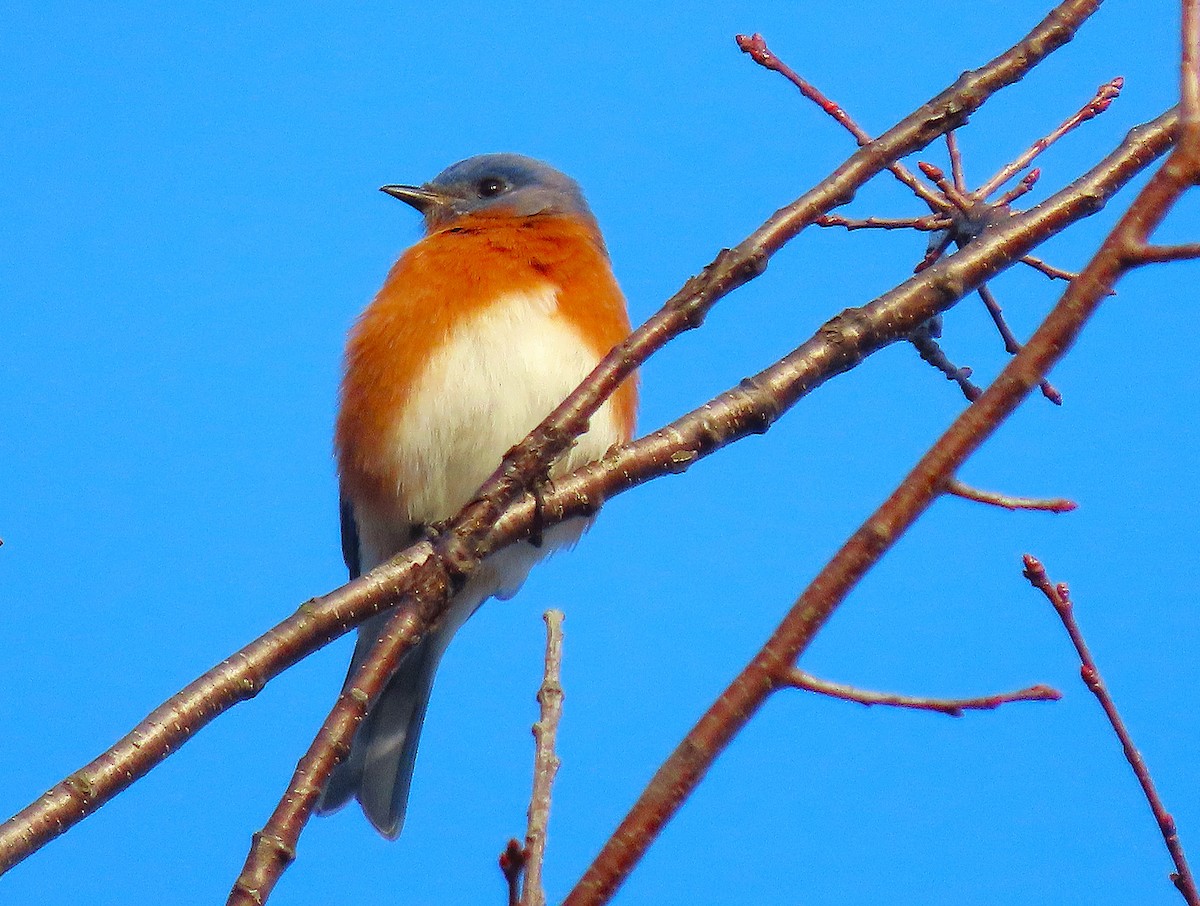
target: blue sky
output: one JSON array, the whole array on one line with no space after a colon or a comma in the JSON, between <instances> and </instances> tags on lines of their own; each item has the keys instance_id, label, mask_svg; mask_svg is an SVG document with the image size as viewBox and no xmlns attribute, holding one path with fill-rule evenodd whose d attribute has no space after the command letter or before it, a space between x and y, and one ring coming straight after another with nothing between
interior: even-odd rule
<instances>
[{"instance_id":1,"label":"blue sky","mask_svg":"<svg viewBox=\"0 0 1200 906\"><path fill-rule=\"evenodd\" d=\"M686 278L839 163L851 141L791 88L738 53L733 34L754 31L876 133L1021 36L1050 2L616 4L511 8L454 0L436 4L203 4L170 13L153 4L18 3L0 32L0 223L0 376L0 608L7 641L0 695L0 810L9 815L111 743L161 700L313 596L342 583L330 438L343 335L398 253L420 235L416 215L375 190L382 183L421 181L469 154L512 149L549 160L580 180L602 225L635 321L645 319ZM1197 568L1194 291L1200 266L1147 269L1124 282L1053 377L1067 400L1062 410L1032 398L963 471L978 486L1077 499L1073 515L1007 514L952 499L936 504L840 610L802 664L828 678L911 693L971 695L1048 681L1067 694L1058 705L1018 705L961 720L856 707L796 693L777 696L729 749L618 897L618 902L1175 903L1162 843L1051 610L1021 579L1019 555L1030 550L1073 588L1086 633L1196 860L1200 860ZM819 389L769 433L613 501L582 545L538 568L516 600L484 607L447 653L429 713L404 837L387 844L352 810L312 823L273 904L502 901L496 854L524 828L545 608L566 610L566 704L547 878L551 897L564 895L670 749L768 634L806 582L964 406L955 389L899 346ZM338 688L351 643L344 638L217 721L142 782L0 880L0 899L17 904L219 903ZM922 237L809 232L644 370L640 430L649 431L790 351L829 317L903 281L923 249ZM1127 89L1110 112L1045 155L1037 201L1103 156L1130 127L1174 102L1177 4L1112 2L1062 52L979 112L960 140L975 184L1085 101L1102 81L1124 74ZM978 302L968 299L946 319L946 351L985 380L1005 361ZM1028 335L1061 288L1020 270L993 284L1019 335ZM1128 198L1043 249L1057 265L1081 267ZM922 208L881 178L848 211L897 216ZM1200 235L1200 202L1190 198L1163 228L1177 242Z\"/></svg>"}]
</instances>

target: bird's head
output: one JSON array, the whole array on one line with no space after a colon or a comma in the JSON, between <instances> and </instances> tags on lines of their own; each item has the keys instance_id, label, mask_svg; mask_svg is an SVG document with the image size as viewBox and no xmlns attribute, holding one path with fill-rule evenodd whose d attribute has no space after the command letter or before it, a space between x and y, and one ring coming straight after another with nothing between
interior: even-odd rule
<instances>
[{"instance_id":1,"label":"bird's head","mask_svg":"<svg viewBox=\"0 0 1200 906\"><path fill-rule=\"evenodd\" d=\"M538 160L513 153L498 153L475 156L454 164L423 185L389 185L381 187L382 191L409 204L423 214L429 233L445 228L462 216L477 214L524 217L543 214L572 216L583 220L599 235L595 220L577 183L565 174Z\"/></svg>"}]
</instances>

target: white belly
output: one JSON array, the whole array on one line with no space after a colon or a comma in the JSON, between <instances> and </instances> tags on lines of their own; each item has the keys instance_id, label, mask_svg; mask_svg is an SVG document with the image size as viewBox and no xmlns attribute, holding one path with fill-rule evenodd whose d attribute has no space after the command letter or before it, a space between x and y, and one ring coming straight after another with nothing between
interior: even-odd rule
<instances>
[{"instance_id":1,"label":"white belly","mask_svg":"<svg viewBox=\"0 0 1200 906\"><path fill-rule=\"evenodd\" d=\"M402 483L401 496L412 523L428 523L447 519L459 510L500 463L503 454L532 430L595 366L599 358L558 311L556 289L548 284L539 290L508 295L457 328L428 362L394 431L393 449ZM611 403L606 403L593 418L589 432L566 455L555 471L560 472L597 458L620 439Z\"/></svg>"}]
</instances>

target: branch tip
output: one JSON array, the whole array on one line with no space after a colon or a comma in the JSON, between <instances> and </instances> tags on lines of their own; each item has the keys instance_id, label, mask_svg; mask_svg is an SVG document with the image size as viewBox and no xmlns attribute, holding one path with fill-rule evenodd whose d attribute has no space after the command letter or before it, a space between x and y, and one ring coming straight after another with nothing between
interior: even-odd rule
<instances>
[{"instance_id":1,"label":"branch tip","mask_svg":"<svg viewBox=\"0 0 1200 906\"><path fill-rule=\"evenodd\" d=\"M1004 704L1021 701L1059 701L1062 696L1060 692L1046 684L1037 684L1013 691L978 697L955 699L921 697L874 691L820 679L794 666L784 672L780 681L783 685L867 706L883 706L939 713L959 718L968 710L992 710Z\"/></svg>"},{"instance_id":2,"label":"branch tip","mask_svg":"<svg viewBox=\"0 0 1200 906\"><path fill-rule=\"evenodd\" d=\"M1022 510L1061 513L1071 512L1079 506L1074 502L1064 498L1035 498L1014 496L975 488L955 478L951 478L946 482L945 493L965 499L998 507L1011 511Z\"/></svg>"},{"instance_id":3,"label":"branch tip","mask_svg":"<svg viewBox=\"0 0 1200 906\"><path fill-rule=\"evenodd\" d=\"M1190 906L1200 906L1200 894L1190 870L1174 821L1157 791L1147 764L1138 750L1094 659L1076 618L1066 582L1052 583L1043 564L1029 553L1023 556L1023 574L1033 587L1042 593L1052 605L1069 637L1079 659L1081 679L1100 704L1150 807L1176 869L1170 878ZM1199 5L1200 0L1188 0Z\"/></svg>"}]
</instances>

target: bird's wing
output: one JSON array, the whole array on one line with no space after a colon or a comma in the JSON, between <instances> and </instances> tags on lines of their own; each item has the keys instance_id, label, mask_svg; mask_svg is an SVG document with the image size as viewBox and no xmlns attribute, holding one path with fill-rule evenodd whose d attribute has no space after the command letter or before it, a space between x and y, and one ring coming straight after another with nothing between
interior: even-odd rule
<instances>
[{"instance_id":1,"label":"bird's wing","mask_svg":"<svg viewBox=\"0 0 1200 906\"><path fill-rule=\"evenodd\" d=\"M349 572L350 579L358 578L362 572L358 529L352 504L343 497L340 501L340 514L341 542L343 557Z\"/></svg>"}]
</instances>

